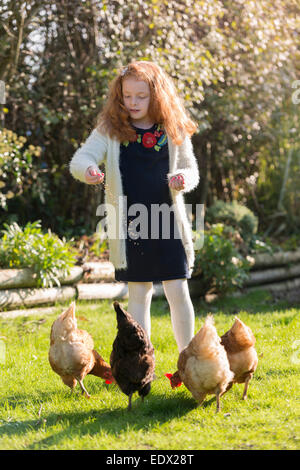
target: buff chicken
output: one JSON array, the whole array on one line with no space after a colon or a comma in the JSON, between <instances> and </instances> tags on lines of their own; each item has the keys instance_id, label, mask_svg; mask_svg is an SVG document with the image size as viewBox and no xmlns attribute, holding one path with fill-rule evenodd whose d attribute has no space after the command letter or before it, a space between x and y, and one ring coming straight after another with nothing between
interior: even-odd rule
<instances>
[{"instance_id":1,"label":"buff chicken","mask_svg":"<svg viewBox=\"0 0 300 470\"><path fill-rule=\"evenodd\" d=\"M170 381L172 388L179 386L183 383L199 403L200 406L208 394L212 394L216 395L217 405L217 412L220 412L220 397L225 393L228 386L232 381L234 376L230 368L226 352L217 333L212 315L208 315L203 326L192 339L187 347L180 352L177 364L178 369L173 375L166 374Z\"/></svg>"},{"instance_id":2,"label":"buff chicken","mask_svg":"<svg viewBox=\"0 0 300 470\"><path fill-rule=\"evenodd\" d=\"M115 382L111 372L111 368L98 353L94 348L94 343L90 334L83 330L77 329L77 320L75 316L75 302L72 302L69 308L58 317L54 322L51 329L50 340L50 347L48 356L51 367L61 378L64 384L68 386L73 390L78 382L83 393L89 398L91 398L85 387L83 381L87 374L91 374L106 380L108 383Z\"/></svg>"},{"instance_id":3,"label":"buff chicken","mask_svg":"<svg viewBox=\"0 0 300 470\"><path fill-rule=\"evenodd\" d=\"M228 386L227 391L231 388L234 383L245 383L242 399L247 399L247 394L249 383L256 369L258 362L258 357L254 347L256 340L250 328L246 325L237 317L235 317L235 321L230 330L221 337L221 343L225 348L230 365L230 369L234 372L234 377Z\"/></svg>"}]
</instances>

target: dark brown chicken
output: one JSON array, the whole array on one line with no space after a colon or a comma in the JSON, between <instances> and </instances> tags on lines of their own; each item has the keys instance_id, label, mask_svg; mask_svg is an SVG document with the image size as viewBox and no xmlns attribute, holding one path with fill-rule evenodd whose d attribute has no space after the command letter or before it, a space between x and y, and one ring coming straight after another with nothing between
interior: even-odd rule
<instances>
[{"instance_id":1,"label":"dark brown chicken","mask_svg":"<svg viewBox=\"0 0 300 470\"><path fill-rule=\"evenodd\" d=\"M129 397L128 410L131 410L131 401L133 393L137 391L143 399L150 391L153 378L155 365L154 354L154 349L144 329L132 317L129 313L122 308L116 300L113 304L116 312L118 332L113 344L113 347L110 359L112 374L123 393Z\"/></svg>"},{"instance_id":2,"label":"dark brown chicken","mask_svg":"<svg viewBox=\"0 0 300 470\"><path fill-rule=\"evenodd\" d=\"M234 373L234 378L227 387L227 391L231 388L234 383L245 383L243 394L243 399L247 399L247 392L250 381L257 367L258 359L256 351L254 347L256 340L250 328L246 325L237 317L235 317L235 321L230 330L221 337L221 343L225 348L229 362L231 371Z\"/></svg>"},{"instance_id":3,"label":"dark brown chicken","mask_svg":"<svg viewBox=\"0 0 300 470\"><path fill-rule=\"evenodd\" d=\"M91 397L83 385L83 380L88 373L105 379L109 382L114 382L111 372L110 366L104 360L94 349L94 343L92 337L85 331L77 328L77 321L75 315L75 302L72 302L69 308L58 317L52 325L50 337L49 362L53 371L60 375L63 382L73 390L78 381L83 392L89 398Z\"/></svg>"}]
</instances>

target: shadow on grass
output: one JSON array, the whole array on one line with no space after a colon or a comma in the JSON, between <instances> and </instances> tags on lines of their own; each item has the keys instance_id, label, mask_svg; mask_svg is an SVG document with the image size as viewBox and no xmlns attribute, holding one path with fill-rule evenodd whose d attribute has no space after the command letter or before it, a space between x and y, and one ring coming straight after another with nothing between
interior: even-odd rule
<instances>
[{"instance_id":1,"label":"shadow on grass","mask_svg":"<svg viewBox=\"0 0 300 470\"><path fill-rule=\"evenodd\" d=\"M45 449L57 445L62 441L66 439L70 440L87 435L92 436L99 434L102 430L105 434L117 435L124 431L128 432L142 430L149 431L153 428L161 425L175 418L179 418L185 415L197 407L197 403L194 399L183 394L175 397L167 397L163 394L157 394L147 397L144 402L137 396L132 405L132 409L129 413L126 407L111 409L106 408L98 409L93 409L86 411L62 412L45 414L39 419L6 422L0 426L0 436L24 435L28 432L37 431L40 429L44 429L51 433L51 428L60 425L65 428L62 430L54 430L52 435L37 441L26 448L29 449ZM202 405L203 409L209 406L216 400L213 397Z\"/></svg>"}]
</instances>

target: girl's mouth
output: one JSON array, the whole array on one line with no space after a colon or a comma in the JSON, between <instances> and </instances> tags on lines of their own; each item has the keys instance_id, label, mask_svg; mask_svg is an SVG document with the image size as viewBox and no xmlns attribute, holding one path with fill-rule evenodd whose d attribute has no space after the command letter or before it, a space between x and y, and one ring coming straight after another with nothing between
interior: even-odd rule
<instances>
[{"instance_id":1,"label":"girl's mouth","mask_svg":"<svg viewBox=\"0 0 300 470\"><path fill-rule=\"evenodd\" d=\"M132 110L134 109L130 110L130 112L135 113L139 112L139 110Z\"/></svg>"}]
</instances>

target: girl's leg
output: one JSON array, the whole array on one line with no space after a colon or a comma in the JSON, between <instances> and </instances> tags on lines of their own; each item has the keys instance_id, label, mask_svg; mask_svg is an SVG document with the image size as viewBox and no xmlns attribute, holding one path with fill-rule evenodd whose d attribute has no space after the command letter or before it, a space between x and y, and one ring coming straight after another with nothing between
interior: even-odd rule
<instances>
[{"instance_id":1,"label":"girl's leg","mask_svg":"<svg viewBox=\"0 0 300 470\"><path fill-rule=\"evenodd\" d=\"M128 311L132 316L145 330L150 338L151 331L150 308L152 298L153 290L153 282L128 282L128 290L129 294L128 305Z\"/></svg>"},{"instance_id":2,"label":"girl's leg","mask_svg":"<svg viewBox=\"0 0 300 470\"><path fill-rule=\"evenodd\" d=\"M179 352L180 352L187 346L194 335L194 329L195 321L193 304L192 303L189 292L187 279L176 279L162 282L165 294L170 308L172 325Z\"/></svg>"}]
</instances>

